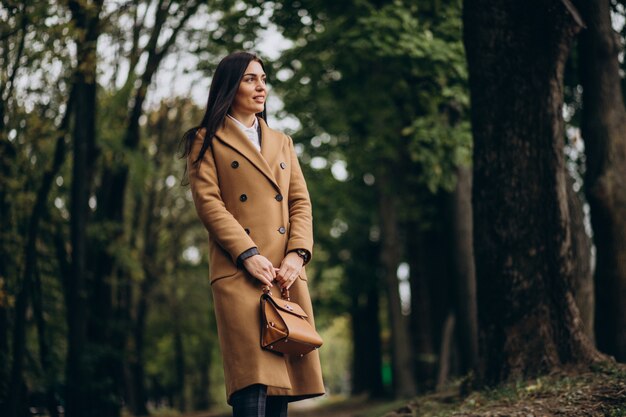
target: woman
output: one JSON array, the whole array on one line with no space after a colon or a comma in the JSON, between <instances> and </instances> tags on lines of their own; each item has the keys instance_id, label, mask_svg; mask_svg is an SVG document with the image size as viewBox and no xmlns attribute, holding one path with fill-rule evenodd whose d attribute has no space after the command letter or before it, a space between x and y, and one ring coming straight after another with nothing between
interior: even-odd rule
<instances>
[{"instance_id":1,"label":"woman","mask_svg":"<svg viewBox=\"0 0 626 417\"><path fill-rule=\"evenodd\" d=\"M313 325L312 309L304 265L310 261L313 246L311 205L305 181L290 137L269 128L265 122L266 78L262 61L254 55L246 52L236 52L223 59L216 68L209 93L206 113L199 127L189 130L184 137L189 181L196 209L209 234L210 278L224 367L227 396L235 417L252 416L287 416L287 402L318 396L324 393L318 353L314 351L302 357L283 356L260 348L260 296L264 285L273 286L274 292L288 287L292 301L301 305Z\"/></svg>"}]
</instances>

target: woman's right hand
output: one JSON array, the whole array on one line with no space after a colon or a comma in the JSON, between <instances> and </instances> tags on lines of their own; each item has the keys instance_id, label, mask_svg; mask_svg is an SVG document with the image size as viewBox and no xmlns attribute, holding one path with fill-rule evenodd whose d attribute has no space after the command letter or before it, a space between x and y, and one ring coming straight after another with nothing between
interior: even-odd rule
<instances>
[{"instance_id":1,"label":"woman's right hand","mask_svg":"<svg viewBox=\"0 0 626 417\"><path fill-rule=\"evenodd\" d=\"M276 271L274 267L270 261L266 257L257 254L250 257L244 260L243 264L246 269L252 276L260 281L265 285L272 286L272 282L276 276Z\"/></svg>"}]
</instances>

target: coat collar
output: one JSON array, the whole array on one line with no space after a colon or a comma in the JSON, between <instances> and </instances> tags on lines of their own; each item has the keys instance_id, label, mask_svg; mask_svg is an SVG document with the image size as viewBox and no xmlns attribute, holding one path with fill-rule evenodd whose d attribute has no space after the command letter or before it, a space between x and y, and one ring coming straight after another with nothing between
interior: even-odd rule
<instances>
[{"instance_id":1,"label":"coat collar","mask_svg":"<svg viewBox=\"0 0 626 417\"><path fill-rule=\"evenodd\" d=\"M280 189L270 167L275 161L280 151L281 140L277 133L269 128L263 119L259 118L259 123L261 130L261 152L259 152L236 124L229 117L225 117L223 125L217 131L215 136L227 145L235 150L247 159L272 182L277 189Z\"/></svg>"}]
</instances>

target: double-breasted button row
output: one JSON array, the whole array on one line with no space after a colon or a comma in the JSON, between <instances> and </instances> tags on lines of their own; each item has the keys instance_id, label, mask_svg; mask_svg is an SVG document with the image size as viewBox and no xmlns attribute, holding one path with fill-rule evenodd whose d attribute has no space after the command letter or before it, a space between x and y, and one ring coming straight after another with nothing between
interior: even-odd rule
<instances>
[{"instance_id":1,"label":"double-breasted button row","mask_svg":"<svg viewBox=\"0 0 626 417\"><path fill-rule=\"evenodd\" d=\"M234 170L235 169L239 167L239 162L235 160L231 162L231 166ZM279 162L281 163L279 165L282 170L286 169L287 164L284 162Z\"/></svg>"},{"instance_id":2,"label":"double-breasted button row","mask_svg":"<svg viewBox=\"0 0 626 417\"><path fill-rule=\"evenodd\" d=\"M246 194L241 194L239 198L240 201L243 202L247 201L248 198ZM283 196L281 194L277 194L275 197L275 199L279 202L283 200Z\"/></svg>"}]
</instances>

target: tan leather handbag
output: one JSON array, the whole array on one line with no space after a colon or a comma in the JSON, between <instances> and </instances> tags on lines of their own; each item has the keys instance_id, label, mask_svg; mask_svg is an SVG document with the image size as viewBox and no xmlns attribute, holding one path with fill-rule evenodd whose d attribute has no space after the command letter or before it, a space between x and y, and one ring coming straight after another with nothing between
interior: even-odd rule
<instances>
[{"instance_id":1,"label":"tan leather handbag","mask_svg":"<svg viewBox=\"0 0 626 417\"><path fill-rule=\"evenodd\" d=\"M305 318L309 317L298 304L290 301L288 289L281 292L282 299L273 296L269 288L265 286L260 299L261 309L261 348L289 355L297 355L302 356L321 346L323 342L321 337Z\"/></svg>"}]
</instances>

